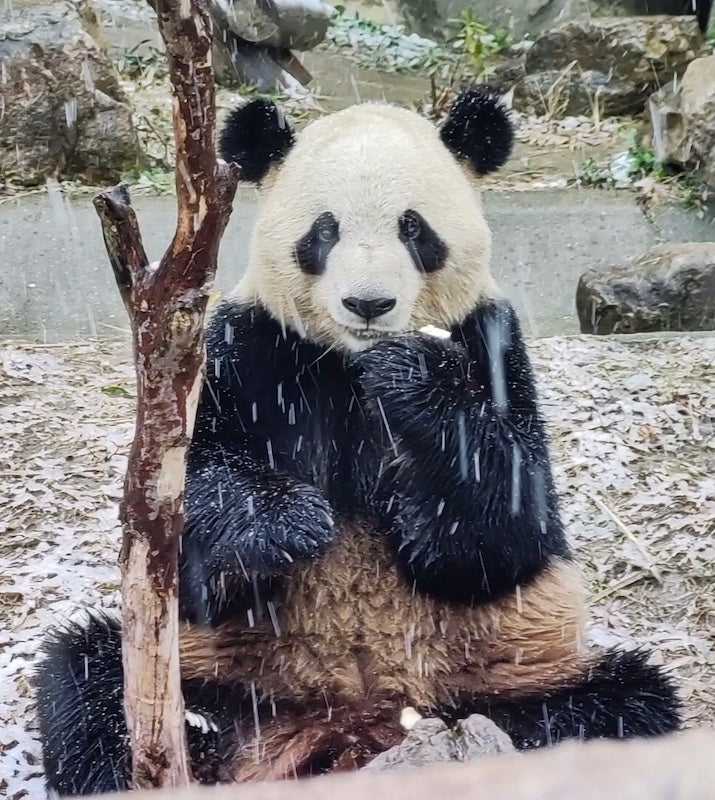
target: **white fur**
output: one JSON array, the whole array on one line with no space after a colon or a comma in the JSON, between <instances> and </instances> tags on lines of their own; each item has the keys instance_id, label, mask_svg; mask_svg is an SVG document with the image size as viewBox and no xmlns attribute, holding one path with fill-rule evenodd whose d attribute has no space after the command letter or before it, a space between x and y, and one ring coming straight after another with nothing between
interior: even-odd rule
<instances>
[{"instance_id":1,"label":"white fur","mask_svg":"<svg viewBox=\"0 0 715 800\"><path fill-rule=\"evenodd\" d=\"M424 718L412 707L406 707L401 711L400 723L404 730L408 731L415 727L415 725Z\"/></svg>"},{"instance_id":2,"label":"white fur","mask_svg":"<svg viewBox=\"0 0 715 800\"><path fill-rule=\"evenodd\" d=\"M209 718L202 714L185 710L185 720L190 726L200 729L203 734L208 734L209 731L218 732L218 727Z\"/></svg>"},{"instance_id":3,"label":"white fur","mask_svg":"<svg viewBox=\"0 0 715 800\"><path fill-rule=\"evenodd\" d=\"M353 351L369 346L371 342L360 336L366 326L341 304L346 296L398 298L395 308L369 325L378 336L411 331L427 325L448 328L462 320L480 298L496 294L496 286L489 270L491 238L478 195L467 174L441 142L436 128L419 114L393 106L368 103L351 107L310 123L301 133L285 161L265 182L265 199L252 234L247 273L233 294L236 298L259 301L282 322L315 342ZM420 213L450 249L445 267L429 274L419 272L398 236L398 219L409 207ZM315 218L329 210L339 222L340 239L328 256L325 272L319 276L307 275L298 268L293 253L295 243L309 230Z\"/></svg>"}]
</instances>

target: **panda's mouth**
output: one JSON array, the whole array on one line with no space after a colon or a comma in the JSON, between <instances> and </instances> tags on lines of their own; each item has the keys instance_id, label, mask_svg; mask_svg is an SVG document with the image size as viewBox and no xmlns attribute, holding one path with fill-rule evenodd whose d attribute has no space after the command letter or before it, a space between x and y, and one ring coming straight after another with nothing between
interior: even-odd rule
<instances>
[{"instance_id":1,"label":"panda's mouth","mask_svg":"<svg viewBox=\"0 0 715 800\"><path fill-rule=\"evenodd\" d=\"M355 338L362 341L375 341L385 337L391 335L391 332L365 328L355 329L357 328L346 327L346 331Z\"/></svg>"}]
</instances>

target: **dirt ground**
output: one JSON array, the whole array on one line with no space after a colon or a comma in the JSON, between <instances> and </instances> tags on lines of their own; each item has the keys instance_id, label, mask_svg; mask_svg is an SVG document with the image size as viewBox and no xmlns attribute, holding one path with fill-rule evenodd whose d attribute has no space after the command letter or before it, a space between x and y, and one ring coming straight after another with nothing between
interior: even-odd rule
<instances>
[{"instance_id":1,"label":"dirt ground","mask_svg":"<svg viewBox=\"0 0 715 800\"><path fill-rule=\"evenodd\" d=\"M598 644L646 645L653 650L653 660L672 669L682 690L687 726L715 725L715 583L715 337L685 337L643 341L580 337L536 340L530 345L551 435L556 478L563 498L563 514L581 558L592 595L591 638ZM29 679L42 630L85 607L117 605L119 532L117 510L132 427L134 385L129 350L125 344L51 346L0 343L0 510L0 797L44 798Z\"/></svg>"}]
</instances>

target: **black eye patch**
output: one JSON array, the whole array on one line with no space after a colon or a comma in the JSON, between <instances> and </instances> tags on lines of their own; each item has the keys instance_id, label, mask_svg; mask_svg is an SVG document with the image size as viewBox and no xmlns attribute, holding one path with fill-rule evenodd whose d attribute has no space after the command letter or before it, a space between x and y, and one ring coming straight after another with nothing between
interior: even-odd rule
<instances>
[{"instance_id":1,"label":"black eye patch","mask_svg":"<svg viewBox=\"0 0 715 800\"><path fill-rule=\"evenodd\" d=\"M406 247L418 269L425 272L433 272L444 266L448 253L447 245L443 241L420 214L412 209L407 209L400 217L398 223L399 230L398 235L400 240Z\"/></svg>"},{"instance_id":2,"label":"black eye patch","mask_svg":"<svg viewBox=\"0 0 715 800\"><path fill-rule=\"evenodd\" d=\"M294 256L299 266L304 272L314 275L320 275L325 269L327 257L330 251L339 240L339 224L331 212L325 212L316 218L307 233L298 240L294 248Z\"/></svg>"}]
</instances>

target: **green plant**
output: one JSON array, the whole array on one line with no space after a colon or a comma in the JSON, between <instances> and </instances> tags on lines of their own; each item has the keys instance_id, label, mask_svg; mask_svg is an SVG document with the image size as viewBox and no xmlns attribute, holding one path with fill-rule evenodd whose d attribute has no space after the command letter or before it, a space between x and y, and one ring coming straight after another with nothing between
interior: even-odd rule
<instances>
[{"instance_id":1,"label":"green plant","mask_svg":"<svg viewBox=\"0 0 715 800\"><path fill-rule=\"evenodd\" d=\"M630 176L638 178L645 177L662 171L661 165L657 158L655 151L651 148L643 147L638 138L637 133L631 133L628 151L630 162Z\"/></svg>"},{"instance_id":2,"label":"green plant","mask_svg":"<svg viewBox=\"0 0 715 800\"><path fill-rule=\"evenodd\" d=\"M132 395L123 387L117 384L111 384L101 388L102 393L113 397L132 398Z\"/></svg>"},{"instance_id":3,"label":"green plant","mask_svg":"<svg viewBox=\"0 0 715 800\"><path fill-rule=\"evenodd\" d=\"M575 172L577 181L581 184L595 186L609 186L613 184L613 178L607 165L600 164L594 158L589 156L580 166Z\"/></svg>"},{"instance_id":4,"label":"green plant","mask_svg":"<svg viewBox=\"0 0 715 800\"><path fill-rule=\"evenodd\" d=\"M231 86L231 91L236 94L245 99L256 97L266 98L278 103L284 102L287 96L278 89L260 88L253 84L239 84Z\"/></svg>"},{"instance_id":5,"label":"green plant","mask_svg":"<svg viewBox=\"0 0 715 800\"><path fill-rule=\"evenodd\" d=\"M360 16L357 12L348 14L343 6L337 5L327 35L327 40L333 47L346 53L350 59L364 67L397 73L415 73L433 75L455 57L435 41L408 32L403 25L391 25L378 23Z\"/></svg>"},{"instance_id":6,"label":"green plant","mask_svg":"<svg viewBox=\"0 0 715 800\"><path fill-rule=\"evenodd\" d=\"M175 190L175 176L173 170L167 170L160 167L151 169L129 172L122 176L123 181L131 186L133 194L144 194L159 195L172 194Z\"/></svg>"},{"instance_id":7,"label":"green plant","mask_svg":"<svg viewBox=\"0 0 715 800\"><path fill-rule=\"evenodd\" d=\"M451 21L457 25L456 37L452 42L452 47L461 51L467 58L477 73L477 77L483 77L490 72L490 60L508 45L508 33L500 29L492 29L485 23L475 17L471 8L464 8L458 20Z\"/></svg>"},{"instance_id":8,"label":"green plant","mask_svg":"<svg viewBox=\"0 0 715 800\"><path fill-rule=\"evenodd\" d=\"M711 50L715 51L715 13L712 13L710 23L706 32L706 44Z\"/></svg>"},{"instance_id":9,"label":"green plant","mask_svg":"<svg viewBox=\"0 0 715 800\"><path fill-rule=\"evenodd\" d=\"M137 79L143 77L151 70L156 77L161 73L166 73L165 58L161 50L154 45L151 40L147 39L140 42L133 47L124 49L120 54L116 63L119 71L128 77Z\"/></svg>"}]
</instances>

